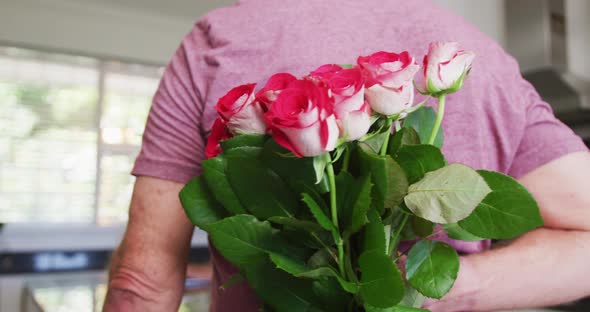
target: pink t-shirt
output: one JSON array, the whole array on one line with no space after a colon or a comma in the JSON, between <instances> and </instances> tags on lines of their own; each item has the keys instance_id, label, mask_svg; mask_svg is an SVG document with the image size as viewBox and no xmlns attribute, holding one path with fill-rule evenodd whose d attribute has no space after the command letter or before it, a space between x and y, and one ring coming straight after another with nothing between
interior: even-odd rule
<instances>
[{"instance_id":1,"label":"pink t-shirt","mask_svg":"<svg viewBox=\"0 0 590 312\"><path fill-rule=\"evenodd\" d=\"M425 0L324 0L320 1L288 0L244 0L233 6L215 10L200 19L185 38L168 66L154 99L143 139L142 149L132 173L138 176L151 176L185 183L200 172L200 162L204 157L206 139L216 115L214 107L218 99L236 85L255 82L261 87L269 76L277 72L289 72L299 77L325 63L354 63L359 55L367 55L380 50L399 52L406 50L420 62L430 41L457 41L466 49L475 51L477 57L471 74L460 92L448 96L444 127L445 142L443 150L449 162L460 162L475 168L503 172L518 178L535 168L568 153L586 149L579 137L555 118L549 105L541 100L534 88L522 78L517 63L500 46L462 19ZM247 285L243 284L222 291L218 287L237 270L212 249L212 260L214 267L212 311L257 311L258 301ZM463 252L477 252L489 247L489 242L452 242L454 247Z\"/></svg>"}]
</instances>

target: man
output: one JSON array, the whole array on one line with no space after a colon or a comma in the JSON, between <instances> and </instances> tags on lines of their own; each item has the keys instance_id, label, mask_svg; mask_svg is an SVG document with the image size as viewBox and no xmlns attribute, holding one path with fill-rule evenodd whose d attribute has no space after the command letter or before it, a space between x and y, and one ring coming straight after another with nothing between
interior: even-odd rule
<instances>
[{"instance_id":1,"label":"man","mask_svg":"<svg viewBox=\"0 0 590 312\"><path fill-rule=\"evenodd\" d=\"M475 51L477 57L472 72L461 92L448 96L447 113L444 121L445 141L444 152L450 162L461 162L475 168L500 171L516 177L533 193L539 203L546 226L526 234L506 247L485 251L489 242L455 243L455 247L464 252L482 252L462 257L459 277L452 291L440 301L429 301L425 306L433 311L475 311L519 308L557 304L590 295L590 265L590 194L585 186L590 173L590 156L580 139L553 117L550 107L520 75L517 64L495 43L466 22L426 1L376 0L357 1L245 0L234 6L214 11L200 20L183 42L168 67L154 100L144 137L143 146L133 171L138 177L133 196L128 227L123 241L114 256L105 311L174 311L177 307L182 295L187 253L193 228L184 213L178 199L178 192L189 179L199 173L199 162L203 159L206 139L216 114L214 106L219 97L236 85L251 82L262 82L275 72L289 72L300 76L325 63L353 63L357 57L381 50L399 52L406 50L419 59L431 41L458 41L467 50ZM257 311L259 302L245 283L223 291L218 287L236 270L213 250L212 257L214 267L212 311Z\"/></svg>"}]
</instances>

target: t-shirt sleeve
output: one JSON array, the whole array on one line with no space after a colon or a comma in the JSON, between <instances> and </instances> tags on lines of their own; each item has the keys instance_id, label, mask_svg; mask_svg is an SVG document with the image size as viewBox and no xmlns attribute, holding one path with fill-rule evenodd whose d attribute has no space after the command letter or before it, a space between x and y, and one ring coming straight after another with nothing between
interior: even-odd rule
<instances>
[{"instance_id":1,"label":"t-shirt sleeve","mask_svg":"<svg viewBox=\"0 0 590 312\"><path fill-rule=\"evenodd\" d=\"M549 104L542 100L537 92L532 85L521 78L521 82L520 93L526 102L526 116L524 133L520 142L509 172L510 175L518 178L535 169L551 161L573 152L584 151L588 150L579 136L555 117Z\"/></svg>"},{"instance_id":2,"label":"t-shirt sleeve","mask_svg":"<svg viewBox=\"0 0 590 312\"><path fill-rule=\"evenodd\" d=\"M205 142L200 123L204 108L204 96L202 90L206 90L208 65L205 57L208 45L206 34L197 24L194 28L183 40L166 69L153 99L142 141L141 151L136 159L132 174L136 176L150 176L185 183L200 172L200 161L204 158Z\"/></svg>"}]
</instances>

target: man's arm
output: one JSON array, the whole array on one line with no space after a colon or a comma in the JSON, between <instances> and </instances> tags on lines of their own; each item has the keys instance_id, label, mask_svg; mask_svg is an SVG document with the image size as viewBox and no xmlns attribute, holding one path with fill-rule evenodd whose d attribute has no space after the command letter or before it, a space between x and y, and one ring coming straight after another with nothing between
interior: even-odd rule
<instances>
[{"instance_id":1,"label":"man's arm","mask_svg":"<svg viewBox=\"0 0 590 312\"><path fill-rule=\"evenodd\" d=\"M104 307L105 312L120 311L175 311L179 306L183 291L188 252L190 248L190 242L194 227L187 218L178 199L178 194L183 185L175 182L147 177L139 177L136 181L131 204L129 221L125 235L121 244L114 254L110 270L109 283L109 288Z\"/></svg>"},{"instance_id":2,"label":"man's arm","mask_svg":"<svg viewBox=\"0 0 590 312\"><path fill-rule=\"evenodd\" d=\"M527 187L538 201L545 223L545 227L530 232L513 241L511 244L479 254L470 255L462 258L460 272L454 288L441 301L428 301L425 306L434 312L467 311L489 311L547 306L575 300L590 295L590 266L587 261L590 257L590 192L588 180L590 176L590 152L578 152L559 158L532 171L520 179L521 183Z\"/></svg>"}]
</instances>

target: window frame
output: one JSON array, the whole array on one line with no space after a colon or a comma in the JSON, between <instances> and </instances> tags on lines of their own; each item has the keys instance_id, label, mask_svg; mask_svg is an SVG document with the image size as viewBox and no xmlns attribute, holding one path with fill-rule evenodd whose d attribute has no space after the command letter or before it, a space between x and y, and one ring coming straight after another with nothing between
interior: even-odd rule
<instances>
[{"instance_id":1,"label":"window frame","mask_svg":"<svg viewBox=\"0 0 590 312\"><path fill-rule=\"evenodd\" d=\"M42 54L47 54L49 60L53 54L75 57L84 57L96 62L97 77L97 101L94 124L97 132L96 151L96 169L94 190L93 217L88 223L82 222L36 222L0 223L0 253L49 251L54 250L65 251L88 250L114 250L122 239L127 222L115 223L108 225L100 225L98 221L102 178L102 161L104 156L124 154L128 155L134 152L138 152L141 147L128 144L108 144L103 141L103 134L101 122L105 106L106 91L106 81L108 73L118 71L109 69L109 65L120 63L127 65L133 65L157 67L161 76L164 64L157 64L132 60L109 58L31 47L22 46L6 43L0 41L0 47L23 49ZM191 247L202 247L207 246L207 234L196 227L191 243Z\"/></svg>"}]
</instances>

